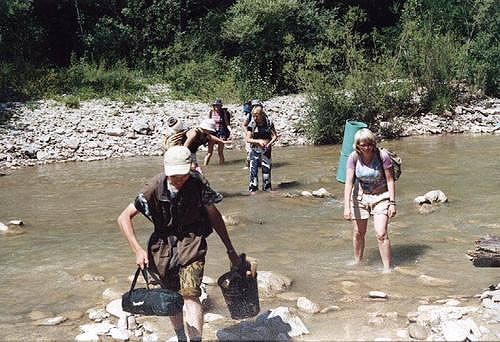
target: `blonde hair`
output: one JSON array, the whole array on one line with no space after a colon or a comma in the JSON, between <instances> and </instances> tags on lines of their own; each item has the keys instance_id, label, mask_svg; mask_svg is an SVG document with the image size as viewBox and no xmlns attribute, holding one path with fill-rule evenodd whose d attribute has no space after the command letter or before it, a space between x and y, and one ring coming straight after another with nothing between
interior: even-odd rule
<instances>
[{"instance_id":1,"label":"blonde hair","mask_svg":"<svg viewBox=\"0 0 500 342\"><path fill-rule=\"evenodd\" d=\"M258 115L263 113L263 109L262 106L258 105L257 105L252 109L251 113L253 117L253 115Z\"/></svg>"},{"instance_id":2,"label":"blonde hair","mask_svg":"<svg viewBox=\"0 0 500 342\"><path fill-rule=\"evenodd\" d=\"M353 147L358 153L362 153L361 152L359 148L359 144L364 142L373 144L374 148L375 148L377 144L376 142L376 138L373 132L366 128L362 128L357 131L354 137L354 142Z\"/></svg>"}]
</instances>

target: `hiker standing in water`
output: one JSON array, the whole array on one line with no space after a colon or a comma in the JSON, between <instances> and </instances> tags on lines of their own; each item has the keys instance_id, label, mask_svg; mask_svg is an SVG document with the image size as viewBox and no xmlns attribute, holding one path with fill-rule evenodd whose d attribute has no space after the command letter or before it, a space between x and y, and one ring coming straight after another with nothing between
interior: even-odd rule
<instances>
[{"instance_id":1,"label":"hiker standing in water","mask_svg":"<svg viewBox=\"0 0 500 342\"><path fill-rule=\"evenodd\" d=\"M377 148L375 136L369 129L364 128L357 131L354 138L353 151L348 158L344 191L344 219L353 221L353 243L355 263L361 263L363 256L368 218L373 215L374 226L380 254L384 267L384 272L389 272L391 265L391 246L388 233L388 220L396 215L395 183L392 171L392 162L390 156L384 151Z\"/></svg>"},{"instance_id":2,"label":"hiker standing in water","mask_svg":"<svg viewBox=\"0 0 500 342\"><path fill-rule=\"evenodd\" d=\"M212 190L207 181L197 172L191 170L191 153L186 146L172 146L164 154L164 171L148 181L134 201L125 208L118 218L117 222L135 255L135 262L142 269L147 267L158 276L170 290L177 291L183 296L185 317L182 311L169 318L179 341L187 341L188 335L190 341L202 341L203 309L199 299L207 249L206 237L215 229L227 251L228 256L233 266L239 266L241 261L232 244L222 217L215 204L222 200L222 195ZM150 237L146 251L137 240L132 220L140 212L154 224L154 231ZM184 324L187 328L187 337L185 331Z\"/></svg>"}]
</instances>

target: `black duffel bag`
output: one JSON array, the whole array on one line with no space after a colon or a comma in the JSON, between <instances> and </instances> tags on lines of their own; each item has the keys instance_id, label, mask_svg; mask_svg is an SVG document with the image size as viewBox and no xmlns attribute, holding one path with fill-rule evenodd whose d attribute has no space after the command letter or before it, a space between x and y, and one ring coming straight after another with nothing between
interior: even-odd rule
<instances>
[{"instance_id":1,"label":"black duffel bag","mask_svg":"<svg viewBox=\"0 0 500 342\"><path fill-rule=\"evenodd\" d=\"M183 297L177 292L167 289L157 275L147 268L144 269L138 268L135 274L130 290L122 295L122 307L124 311L134 314L164 316L172 316L182 311L183 305ZM141 272L146 282L147 288L141 288L135 289L135 286L140 272ZM148 273L156 282L161 285L161 288L150 288Z\"/></svg>"}]
</instances>

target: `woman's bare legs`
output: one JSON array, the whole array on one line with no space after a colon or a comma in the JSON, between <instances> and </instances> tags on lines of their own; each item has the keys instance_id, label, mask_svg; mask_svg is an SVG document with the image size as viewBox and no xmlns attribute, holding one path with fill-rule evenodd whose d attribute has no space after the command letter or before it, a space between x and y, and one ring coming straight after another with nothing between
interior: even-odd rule
<instances>
[{"instance_id":1,"label":"woman's bare legs","mask_svg":"<svg viewBox=\"0 0 500 342\"><path fill-rule=\"evenodd\" d=\"M358 264L362 261L364 249L365 241L365 236L367 228L367 224L368 220L366 219L352 219L353 225L353 240L354 258L356 263Z\"/></svg>"}]
</instances>

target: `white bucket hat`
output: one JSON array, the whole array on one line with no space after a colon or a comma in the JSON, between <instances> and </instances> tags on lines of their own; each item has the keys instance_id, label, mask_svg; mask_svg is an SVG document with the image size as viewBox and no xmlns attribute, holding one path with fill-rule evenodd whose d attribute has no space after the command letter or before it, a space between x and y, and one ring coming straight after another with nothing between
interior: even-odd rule
<instances>
[{"instance_id":1,"label":"white bucket hat","mask_svg":"<svg viewBox=\"0 0 500 342\"><path fill-rule=\"evenodd\" d=\"M164 167L166 176L179 175L183 175L189 173L191 166L191 152L187 147L183 146L172 146L165 152L164 159Z\"/></svg>"},{"instance_id":2,"label":"white bucket hat","mask_svg":"<svg viewBox=\"0 0 500 342\"><path fill-rule=\"evenodd\" d=\"M202 121L200 125L200 128L205 129L209 131L215 132L216 130L216 124L214 120L209 118L207 118Z\"/></svg>"},{"instance_id":3,"label":"white bucket hat","mask_svg":"<svg viewBox=\"0 0 500 342\"><path fill-rule=\"evenodd\" d=\"M170 116L167 120L168 128L172 133L175 133L180 131L184 129L183 124L181 120L174 116Z\"/></svg>"}]
</instances>

